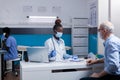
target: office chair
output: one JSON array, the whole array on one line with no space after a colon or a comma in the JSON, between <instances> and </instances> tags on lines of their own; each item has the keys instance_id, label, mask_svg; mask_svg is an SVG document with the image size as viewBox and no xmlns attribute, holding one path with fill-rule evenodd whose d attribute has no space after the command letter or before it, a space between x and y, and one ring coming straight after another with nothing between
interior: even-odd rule
<instances>
[{"instance_id":1,"label":"office chair","mask_svg":"<svg viewBox=\"0 0 120 80\"><path fill-rule=\"evenodd\" d=\"M16 77L17 75L18 77L18 72L16 71L16 67L15 63L16 61L20 61L20 58L15 58L17 59L13 59L12 62L12 71Z\"/></svg>"},{"instance_id":2,"label":"office chair","mask_svg":"<svg viewBox=\"0 0 120 80\"><path fill-rule=\"evenodd\" d=\"M13 72L15 76L18 76L18 72L17 72L15 63L16 61L20 61L21 54L18 54L18 58L10 60L8 61L12 61L12 71ZM4 64L5 67L4 72L4 76L6 76L9 71L10 73L11 70L8 70L7 72L6 65L6 60L5 62L5 66Z\"/></svg>"}]
</instances>

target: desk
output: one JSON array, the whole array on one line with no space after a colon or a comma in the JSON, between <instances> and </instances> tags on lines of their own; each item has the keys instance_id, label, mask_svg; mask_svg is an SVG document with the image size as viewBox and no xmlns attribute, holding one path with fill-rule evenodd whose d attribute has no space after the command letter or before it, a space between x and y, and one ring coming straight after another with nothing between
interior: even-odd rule
<instances>
[{"instance_id":1,"label":"desk","mask_svg":"<svg viewBox=\"0 0 120 80\"><path fill-rule=\"evenodd\" d=\"M4 70L3 67L4 61L3 63L4 59L4 56L3 58L4 54L8 51L4 50L0 50L1 60L0 58L1 61L0 62L1 68L0 73L1 77L0 75L0 80L3 80L4 78L3 74Z\"/></svg>"},{"instance_id":2,"label":"desk","mask_svg":"<svg viewBox=\"0 0 120 80\"><path fill-rule=\"evenodd\" d=\"M92 72L92 66L88 66L86 65L86 61L76 62L55 62L45 63L41 63L25 62L21 61L20 64L20 80L41 80L39 79L46 80L78 80L82 77L89 76Z\"/></svg>"},{"instance_id":3,"label":"desk","mask_svg":"<svg viewBox=\"0 0 120 80\"><path fill-rule=\"evenodd\" d=\"M17 50L22 52L22 62L24 59L24 52L27 51L27 47L31 47L30 46L18 45L17 48ZM70 50L72 48L68 46L64 47L67 49L65 50ZM39 47L41 46L37 46L35 47Z\"/></svg>"},{"instance_id":4,"label":"desk","mask_svg":"<svg viewBox=\"0 0 120 80\"><path fill-rule=\"evenodd\" d=\"M19 45L17 48L19 52L20 50L22 53L22 62L24 59L24 52L27 51L27 47L30 47L28 46L23 46Z\"/></svg>"}]
</instances>

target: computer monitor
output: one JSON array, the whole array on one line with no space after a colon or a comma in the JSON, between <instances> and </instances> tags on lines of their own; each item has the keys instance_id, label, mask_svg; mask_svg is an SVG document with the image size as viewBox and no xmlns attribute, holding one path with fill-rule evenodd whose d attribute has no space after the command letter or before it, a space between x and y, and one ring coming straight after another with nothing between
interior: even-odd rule
<instances>
[{"instance_id":1,"label":"computer monitor","mask_svg":"<svg viewBox=\"0 0 120 80\"><path fill-rule=\"evenodd\" d=\"M30 62L49 62L48 55L48 48L42 47L27 47L28 58Z\"/></svg>"}]
</instances>

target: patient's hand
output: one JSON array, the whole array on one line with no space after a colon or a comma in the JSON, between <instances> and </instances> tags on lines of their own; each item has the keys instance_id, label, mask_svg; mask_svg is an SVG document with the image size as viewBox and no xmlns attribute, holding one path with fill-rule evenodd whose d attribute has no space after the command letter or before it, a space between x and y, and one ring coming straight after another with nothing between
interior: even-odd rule
<instances>
[{"instance_id":1,"label":"patient's hand","mask_svg":"<svg viewBox=\"0 0 120 80\"><path fill-rule=\"evenodd\" d=\"M87 61L87 65L89 65L97 63L97 60L88 59Z\"/></svg>"},{"instance_id":2,"label":"patient's hand","mask_svg":"<svg viewBox=\"0 0 120 80\"><path fill-rule=\"evenodd\" d=\"M99 74L100 73L94 73L89 77L96 77L96 78L100 77Z\"/></svg>"}]
</instances>

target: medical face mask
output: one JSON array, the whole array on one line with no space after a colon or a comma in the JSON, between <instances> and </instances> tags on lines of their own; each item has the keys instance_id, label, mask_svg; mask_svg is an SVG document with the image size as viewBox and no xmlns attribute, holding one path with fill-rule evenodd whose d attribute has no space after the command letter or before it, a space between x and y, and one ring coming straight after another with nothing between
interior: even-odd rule
<instances>
[{"instance_id":1,"label":"medical face mask","mask_svg":"<svg viewBox=\"0 0 120 80\"><path fill-rule=\"evenodd\" d=\"M99 41L103 43L104 41L102 34L99 32L98 31L98 36L99 38L100 36Z\"/></svg>"},{"instance_id":2,"label":"medical face mask","mask_svg":"<svg viewBox=\"0 0 120 80\"><path fill-rule=\"evenodd\" d=\"M63 34L62 32L57 32L56 35L56 37L61 38Z\"/></svg>"},{"instance_id":3,"label":"medical face mask","mask_svg":"<svg viewBox=\"0 0 120 80\"><path fill-rule=\"evenodd\" d=\"M99 31L98 34L98 38L99 36L102 40L103 39L102 35Z\"/></svg>"}]
</instances>

